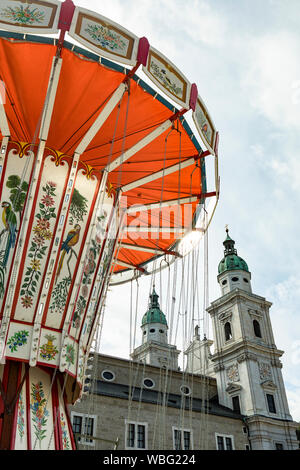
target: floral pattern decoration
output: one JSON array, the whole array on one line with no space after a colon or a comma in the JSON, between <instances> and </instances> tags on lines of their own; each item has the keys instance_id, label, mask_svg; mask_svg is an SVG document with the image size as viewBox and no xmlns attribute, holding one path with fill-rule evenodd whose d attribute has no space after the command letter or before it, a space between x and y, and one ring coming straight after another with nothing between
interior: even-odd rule
<instances>
[{"instance_id":1,"label":"floral pattern decoration","mask_svg":"<svg viewBox=\"0 0 300 470\"><path fill-rule=\"evenodd\" d=\"M18 432L21 440L21 442L24 436L24 434L25 418L24 420L25 408L23 398L23 393L21 390L19 397L19 402L18 411L17 422Z\"/></svg>"},{"instance_id":2,"label":"floral pattern decoration","mask_svg":"<svg viewBox=\"0 0 300 470\"><path fill-rule=\"evenodd\" d=\"M30 264L26 269L25 277L20 291L22 306L27 309L33 306L33 296L36 291L37 285L38 282L42 273L41 262L46 253L49 243L47 244L52 238L53 235L50 229L50 224L51 218L56 218L55 207L55 199L56 183L50 181L42 188L44 195L39 204L39 211L36 215L36 224L33 229L34 235L29 250L28 257L31 258Z\"/></svg>"},{"instance_id":3,"label":"floral pattern decoration","mask_svg":"<svg viewBox=\"0 0 300 470\"><path fill-rule=\"evenodd\" d=\"M66 361L69 367L71 363L73 366L75 359L75 350L73 345L71 344L67 344L66 349Z\"/></svg>"},{"instance_id":4,"label":"floral pattern decoration","mask_svg":"<svg viewBox=\"0 0 300 470\"><path fill-rule=\"evenodd\" d=\"M32 25L36 23L41 24L44 20L45 16L43 11L41 11L36 8L32 9L29 5L25 6L21 5L14 8L11 7L3 8L0 13L2 17L11 21L15 23L19 23L21 25Z\"/></svg>"},{"instance_id":5,"label":"floral pattern decoration","mask_svg":"<svg viewBox=\"0 0 300 470\"><path fill-rule=\"evenodd\" d=\"M27 343L27 339L29 335L29 332L26 330L22 330L17 332L12 336L10 337L7 343L11 352L16 352L18 348L18 347L22 346Z\"/></svg>"},{"instance_id":6,"label":"floral pattern decoration","mask_svg":"<svg viewBox=\"0 0 300 470\"><path fill-rule=\"evenodd\" d=\"M46 408L46 404L47 402L43 388L42 381L32 384L31 393L31 403L30 407L32 411L32 418L34 425L35 435L39 442L39 446L41 446L41 442L46 436L46 431L47 417L49 416L49 412Z\"/></svg>"},{"instance_id":7,"label":"floral pattern decoration","mask_svg":"<svg viewBox=\"0 0 300 470\"><path fill-rule=\"evenodd\" d=\"M62 434L62 438L63 450L70 450L70 444L68 436L67 426L66 421L64 417L63 413L60 413L60 422Z\"/></svg>"},{"instance_id":8,"label":"floral pattern decoration","mask_svg":"<svg viewBox=\"0 0 300 470\"><path fill-rule=\"evenodd\" d=\"M119 51L117 52L122 52L127 53L127 43L123 40L121 36L107 27L100 24L94 24L88 24L84 31L100 46L105 49L109 49L114 52Z\"/></svg>"}]
</instances>

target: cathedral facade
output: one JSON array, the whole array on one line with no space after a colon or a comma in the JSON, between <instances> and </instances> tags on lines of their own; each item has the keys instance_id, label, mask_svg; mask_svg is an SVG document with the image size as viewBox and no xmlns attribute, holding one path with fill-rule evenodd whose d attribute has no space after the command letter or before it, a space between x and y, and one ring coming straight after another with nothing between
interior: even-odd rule
<instances>
[{"instance_id":1,"label":"cathedral facade","mask_svg":"<svg viewBox=\"0 0 300 470\"><path fill-rule=\"evenodd\" d=\"M150 296L148 309L142 319L142 344L135 349L130 360L99 354L92 355L93 375L88 394L78 403L70 409L73 428L79 448L101 449L196 450L291 450L299 448L296 433L297 426L290 414L282 374L281 351L276 348L269 312L272 303L252 292L251 277L247 264L237 253L234 242L228 233L224 243L224 256L218 266L218 281L222 295L211 304L207 311L211 317L214 339L200 338L197 325L192 341L186 351L186 369L182 372L178 367L178 356L180 352L176 346L168 344L168 327L165 315L160 308L155 288Z\"/></svg>"}]
</instances>

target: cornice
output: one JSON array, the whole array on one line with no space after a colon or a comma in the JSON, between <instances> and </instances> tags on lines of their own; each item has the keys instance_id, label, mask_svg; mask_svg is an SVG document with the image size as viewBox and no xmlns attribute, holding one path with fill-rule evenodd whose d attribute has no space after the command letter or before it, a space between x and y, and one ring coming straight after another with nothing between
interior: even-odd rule
<instances>
[{"instance_id":1,"label":"cornice","mask_svg":"<svg viewBox=\"0 0 300 470\"><path fill-rule=\"evenodd\" d=\"M237 288L215 300L211 304L207 309L207 313L216 313L220 306L230 302L240 300L242 299L254 302L262 307L266 307L270 308L273 304L265 299L265 298L252 293L249 293L241 289Z\"/></svg>"},{"instance_id":2,"label":"cornice","mask_svg":"<svg viewBox=\"0 0 300 470\"><path fill-rule=\"evenodd\" d=\"M242 341L232 343L218 352L214 353L211 358L212 361L216 361L223 358L227 356L235 355L240 352L240 356L237 357L238 362L248 359L254 360L258 360L260 354L266 355L270 356L271 362L273 359L272 365L275 365L279 367L281 363L276 362L276 359L274 359L274 355L280 358L285 352L277 349L278 348L269 347L266 345L255 343L245 340L240 340Z\"/></svg>"}]
</instances>

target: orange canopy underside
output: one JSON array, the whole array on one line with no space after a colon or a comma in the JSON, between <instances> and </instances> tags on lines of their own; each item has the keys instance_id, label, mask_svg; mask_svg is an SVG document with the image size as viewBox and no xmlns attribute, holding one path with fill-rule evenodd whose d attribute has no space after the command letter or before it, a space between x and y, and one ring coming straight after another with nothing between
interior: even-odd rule
<instances>
[{"instance_id":1,"label":"orange canopy underside","mask_svg":"<svg viewBox=\"0 0 300 470\"><path fill-rule=\"evenodd\" d=\"M64 48L62 52L62 67L46 146L67 154L71 155L111 95L124 79L124 74ZM11 140L31 142L37 137L53 59L56 53L56 46L49 44L34 43L16 40L0 39L0 78L6 85L6 100L5 109L11 133ZM81 160L98 170L102 169L166 120L172 116L172 111L140 86L135 80L130 80L130 94L125 94L120 104L120 108L116 107L86 150L81 156ZM169 129L109 174L109 182L116 188L134 181L181 162L199 153L199 148L194 144L180 120L176 120L173 129ZM152 203L201 194L202 190L201 184L202 178L200 166L195 163L189 167L148 183L125 193L129 205ZM144 246L168 249L177 240L178 234L163 235L149 241L142 232L138 240L134 235L134 243ZM120 248L119 259L130 264L139 265L152 258L154 254ZM187 215L178 223L177 217L171 217L171 226L190 226L193 215ZM166 218L162 209L161 219L157 216L155 226L164 225L164 220L169 220L169 210ZM142 226L147 219L144 212L140 218ZM123 242L133 243L131 233ZM115 271L127 269L116 264ZM197 207L193 203L193 213Z\"/></svg>"}]
</instances>

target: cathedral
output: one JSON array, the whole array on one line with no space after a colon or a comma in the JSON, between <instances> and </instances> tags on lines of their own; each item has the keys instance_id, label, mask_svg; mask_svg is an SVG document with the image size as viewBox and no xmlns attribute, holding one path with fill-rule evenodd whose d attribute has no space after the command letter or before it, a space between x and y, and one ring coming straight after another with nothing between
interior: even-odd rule
<instances>
[{"instance_id":1,"label":"cathedral","mask_svg":"<svg viewBox=\"0 0 300 470\"><path fill-rule=\"evenodd\" d=\"M183 372L178 366L179 351L176 346L168 343L168 326L166 317L160 308L159 297L154 289L150 296L148 309L144 315L141 324L142 338L141 345L134 350L130 360L99 354L91 354L93 377L90 381L88 393L70 409L71 419L78 449L161 450L292 450L300 448L296 433L297 425L290 415L282 374L281 351L277 349L273 334L269 311L271 303L264 298L253 293L251 286L251 274L246 263L237 253L235 242L229 235L228 230L224 245L224 256L218 267L218 281L221 293L220 297L211 303L207 311L211 318L213 327L213 340L204 337L200 338L198 325L186 352L186 367Z\"/></svg>"}]
</instances>

